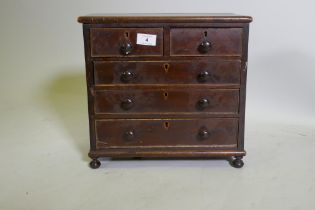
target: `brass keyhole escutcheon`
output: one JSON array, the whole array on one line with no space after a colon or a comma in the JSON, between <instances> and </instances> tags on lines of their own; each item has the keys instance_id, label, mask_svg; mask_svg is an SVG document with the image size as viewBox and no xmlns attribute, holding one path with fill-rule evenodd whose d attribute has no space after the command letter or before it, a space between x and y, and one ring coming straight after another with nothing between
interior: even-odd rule
<instances>
[{"instance_id":1,"label":"brass keyhole escutcheon","mask_svg":"<svg viewBox=\"0 0 315 210\"><path fill-rule=\"evenodd\" d=\"M164 95L164 100L167 100L169 95L168 92L164 92L163 97Z\"/></svg>"},{"instance_id":2,"label":"brass keyhole escutcheon","mask_svg":"<svg viewBox=\"0 0 315 210\"><path fill-rule=\"evenodd\" d=\"M171 64L166 63L163 65L165 73L168 73L170 65Z\"/></svg>"},{"instance_id":3,"label":"brass keyhole escutcheon","mask_svg":"<svg viewBox=\"0 0 315 210\"><path fill-rule=\"evenodd\" d=\"M170 123L168 122L164 122L164 127L167 131L169 129Z\"/></svg>"}]
</instances>

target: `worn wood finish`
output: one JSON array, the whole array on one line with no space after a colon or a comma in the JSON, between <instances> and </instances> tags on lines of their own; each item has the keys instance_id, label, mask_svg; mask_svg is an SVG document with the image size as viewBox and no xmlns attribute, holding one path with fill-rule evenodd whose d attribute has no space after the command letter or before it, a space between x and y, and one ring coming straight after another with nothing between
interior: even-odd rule
<instances>
[{"instance_id":1,"label":"worn wood finish","mask_svg":"<svg viewBox=\"0 0 315 210\"><path fill-rule=\"evenodd\" d=\"M131 57L136 56L163 56L163 28L93 28L90 30L91 44L91 56L94 57L117 57L115 56L122 57L127 56ZM156 46L152 46L136 45L136 39L137 33L152 34L157 34ZM121 53L121 47L126 43L130 43L132 47L131 53L127 55Z\"/></svg>"},{"instance_id":2,"label":"worn wood finish","mask_svg":"<svg viewBox=\"0 0 315 210\"><path fill-rule=\"evenodd\" d=\"M139 114L153 113L176 112L205 112L220 113L233 114L238 113L239 101L239 91L231 89L227 90L217 89L219 90L205 89L183 90L176 88L159 89L159 87L153 88L140 88L138 87L131 90L127 88L99 90L95 91L95 113L116 113L127 112L131 113L135 112ZM199 100L208 100L204 102Z\"/></svg>"},{"instance_id":3,"label":"worn wood finish","mask_svg":"<svg viewBox=\"0 0 315 210\"><path fill-rule=\"evenodd\" d=\"M96 168L100 167L99 157L234 157L231 161L232 166L239 168L243 166L242 157L246 154L244 148L244 132L247 62L248 30L252 17L229 14L128 14L126 15L95 15L79 17L78 21L83 23L89 112L90 134L90 148L89 156L93 159L89 166ZM136 45L136 33L157 34L157 46Z\"/></svg>"},{"instance_id":4,"label":"worn wood finish","mask_svg":"<svg viewBox=\"0 0 315 210\"><path fill-rule=\"evenodd\" d=\"M130 157L134 157L163 158L167 157L170 158L187 158L198 157L196 158L203 157L217 157L221 158L237 156L235 157L241 157L246 155L247 152L233 149L219 149L197 148L173 148L175 147L168 148L166 147L162 149L160 148L148 148L139 149L125 148L109 148L105 149L91 150L88 155L93 159L96 159L100 157L113 157L117 158L121 157L123 158Z\"/></svg>"},{"instance_id":5,"label":"worn wood finish","mask_svg":"<svg viewBox=\"0 0 315 210\"><path fill-rule=\"evenodd\" d=\"M208 56L221 55L228 56L233 55L240 56L242 52L242 28L173 28L170 32L170 54L174 56ZM201 53L199 47L203 41L208 41L210 45L208 52Z\"/></svg>"},{"instance_id":6,"label":"worn wood finish","mask_svg":"<svg viewBox=\"0 0 315 210\"><path fill-rule=\"evenodd\" d=\"M113 23L119 25L122 23L157 23L155 22L164 23L193 23L196 27L201 23L221 23L219 24L226 23L248 23L252 21L252 17L248 16L243 16L231 13L140 13L132 14L134 13L126 13L122 14L93 14L86 16L82 16L78 18L78 22L88 24L109 24Z\"/></svg>"},{"instance_id":7,"label":"worn wood finish","mask_svg":"<svg viewBox=\"0 0 315 210\"><path fill-rule=\"evenodd\" d=\"M112 61L106 62L98 61L94 62L94 75L95 85L110 84L240 84L240 78L241 60L206 61L180 60L176 61L170 60L165 61Z\"/></svg>"},{"instance_id":8,"label":"worn wood finish","mask_svg":"<svg viewBox=\"0 0 315 210\"><path fill-rule=\"evenodd\" d=\"M141 119L136 120L132 119L126 120L96 120L96 131L97 135L96 139L97 143L97 148L150 148L179 147L177 148L188 147L195 148L199 147L204 148L237 148L238 119L232 118L218 119L214 118L215 119L157 119L153 120Z\"/></svg>"}]
</instances>

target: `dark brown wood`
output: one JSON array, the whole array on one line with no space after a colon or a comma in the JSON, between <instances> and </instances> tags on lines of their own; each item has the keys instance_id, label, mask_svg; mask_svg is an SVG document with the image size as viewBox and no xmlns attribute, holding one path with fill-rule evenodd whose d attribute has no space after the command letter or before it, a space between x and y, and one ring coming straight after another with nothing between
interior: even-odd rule
<instances>
[{"instance_id":1,"label":"dark brown wood","mask_svg":"<svg viewBox=\"0 0 315 210\"><path fill-rule=\"evenodd\" d=\"M239 91L231 89L226 90L222 89L214 90L206 89L183 90L176 88L161 89L158 87L153 88L135 87L131 90L125 87L124 88L120 87L119 89L106 88L105 90L99 90L95 91L95 113L118 113L125 112L141 114L156 113L164 114L178 112L176 113L187 112L206 112L219 113L234 114L238 113L239 107ZM208 104L202 103L202 99L208 100Z\"/></svg>"},{"instance_id":2,"label":"dark brown wood","mask_svg":"<svg viewBox=\"0 0 315 210\"><path fill-rule=\"evenodd\" d=\"M215 118L213 119L155 119L154 120L140 119L136 120L132 119L127 120L123 119L117 120L96 120L96 136L97 148L158 148L171 147L184 148L182 147L200 148L229 149L237 147L238 119L234 118L230 118L220 119Z\"/></svg>"},{"instance_id":3,"label":"dark brown wood","mask_svg":"<svg viewBox=\"0 0 315 210\"><path fill-rule=\"evenodd\" d=\"M100 157L136 157L159 158L175 158L206 157L218 157L222 158L224 157L243 156L247 155L245 151L239 151L234 149L230 150L225 149L225 150L216 149L194 148L173 148L175 147L169 148L166 147L162 149L160 148L145 148L141 149L119 148L110 148L105 149L91 150L88 155L93 159Z\"/></svg>"},{"instance_id":4,"label":"dark brown wood","mask_svg":"<svg viewBox=\"0 0 315 210\"><path fill-rule=\"evenodd\" d=\"M151 13L141 13L135 14L129 13L131 14L93 14L86 16L82 16L78 18L78 22L83 23L101 24L106 23L113 23L117 24L124 23L150 23L154 22L165 23L194 23L196 26L196 23L210 22L221 23L248 23L252 21L252 17L248 16L241 16L236 14L230 13L155 13L157 14Z\"/></svg>"},{"instance_id":5,"label":"dark brown wood","mask_svg":"<svg viewBox=\"0 0 315 210\"><path fill-rule=\"evenodd\" d=\"M238 168L243 167L242 157L246 154L244 148L244 132L247 62L247 55L249 24L253 19L248 16L242 16L231 14L127 14L123 15L95 15L79 17L78 21L83 23L90 127L90 148L89 156L93 159L90 164L91 168L97 168L101 166L98 157L234 157L231 161L232 166ZM156 46L138 45L136 39L138 33L152 34L157 36Z\"/></svg>"},{"instance_id":6,"label":"dark brown wood","mask_svg":"<svg viewBox=\"0 0 315 210\"><path fill-rule=\"evenodd\" d=\"M245 122L245 116L246 96L246 88L247 72L248 46L248 45L249 24L246 24L243 29L243 35L244 33L243 40L243 48L242 65L241 78L240 97L240 106L239 110L240 116L239 130L238 147L239 150L244 150L244 142Z\"/></svg>"},{"instance_id":7,"label":"dark brown wood","mask_svg":"<svg viewBox=\"0 0 315 210\"><path fill-rule=\"evenodd\" d=\"M144 62L130 61L124 61L94 62L94 75L95 85L110 84L189 84L240 84L240 80L241 60L208 61L181 60L177 61L168 60L166 61L148 61ZM128 74L130 75L128 79L124 79ZM203 76L206 72L207 76Z\"/></svg>"},{"instance_id":8,"label":"dark brown wood","mask_svg":"<svg viewBox=\"0 0 315 210\"><path fill-rule=\"evenodd\" d=\"M91 57L123 57L127 56L131 57L136 56L163 56L163 28L93 28L90 30L91 44ZM136 42L137 33L152 34L157 35L156 46L137 45ZM127 45L125 44L130 44L131 48L129 53L122 52L122 46Z\"/></svg>"},{"instance_id":9,"label":"dark brown wood","mask_svg":"<svg viewBox=\"0 0 315 210\"><path fill-rule=\"evenodd\" d=\"M242 51L242 28L173 28L170 32L170 54L174 56L212 56L217 55L232 56L230 55L240 56ZM209 43L208 47L203 43Z\"/></svg>"},{"instance_id":10,"label":"dark brown wood","mask_svg":"<svg viewBox=\"0 0 315 210\"><path fill-rule=\"evenodd\" d=\"M244 164L243 159L242 161L242 156L235 156L235 159L232 160L231 165L236 168L242 168Z\"/></svg>"},{"instance_id":11,"label":"dark brown wood","mask_svg":"<svg viewBox=\"0 0 315 210\"><path fill-rule=\"evenodd\" d=\"M92 169L96 169L100 167L101 163L98 159L94 159L90 162L90 166Z\"/></svg>"},{"instance_id":12,"label":"dark brown wood","mask_svg":"<svg viewBox=\"0 0 315 210\"><path fill-rule=\"evenodd\" d=\"M90 58L90 35L89 37L90 30L89 25L85 24L83 26L84 46L85 57L86 69L86 77L88 106L89 125L90 143L90 147L91 151L96 149L95 134L94 128L95 128L93 116L94 114L94 98L92 94L90 94L94 84L94 79L93 63L91 59Z\"/></svg>"}]
</instances>

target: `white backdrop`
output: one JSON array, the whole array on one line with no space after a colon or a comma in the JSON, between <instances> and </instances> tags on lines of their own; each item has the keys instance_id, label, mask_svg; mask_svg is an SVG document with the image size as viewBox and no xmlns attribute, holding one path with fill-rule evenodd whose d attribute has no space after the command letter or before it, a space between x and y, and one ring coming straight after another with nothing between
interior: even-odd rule
<instances>
[{"instance_id":1,"label":"white backdrop","mask_svg":"<svg viewBox=\"0 0 315 210\"><path fill-rule=\"evenodd\" d=\"M0 0L0 158L1 162L0 183L0 209L44 209L87 209L117 209L121 210L140 209L208 209L314 209L315 180L314 176L315 140L315 50L314 3L310 0L291 1L279 0L256 1L252 0L198 0L132 0L128 1L110 0ZM82 27L77 21L78 16L93 13L138 13L228 12L251 16L255 19L250 26L245 147L249 154L245 158L245 167L238 171L227 166L226 161L167 161L103 162L104 167L97 171L92 171L87 168L89 146Z\"/></svg>"}]
</instances>

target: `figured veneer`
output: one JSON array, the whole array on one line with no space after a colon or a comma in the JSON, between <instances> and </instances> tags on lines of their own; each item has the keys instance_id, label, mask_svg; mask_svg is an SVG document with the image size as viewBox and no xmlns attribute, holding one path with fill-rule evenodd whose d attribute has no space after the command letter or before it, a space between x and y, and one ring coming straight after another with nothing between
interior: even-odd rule
<instances>
[{"instance_id":1,"label":"figured veneer","mask_svg":"<svg viewBox=\"0 0 315 210\"><path fill-rule=\"evenodd\" d=\"M250 17L231 14L113 14L104 15L100 14L79 17L78 21L83 23L86 69L90 134L90 150L89 155L92 159L90 164L91 168L98 168L102 164L97 158L106 157L211 157L230 158L232 166L239 168L244 165L242 158L246 153L244 149L245 102L246 94L247 54ZM153 42L143 43L137 40L139 34L153 38Z\"/></svg>"}]
</instances>

